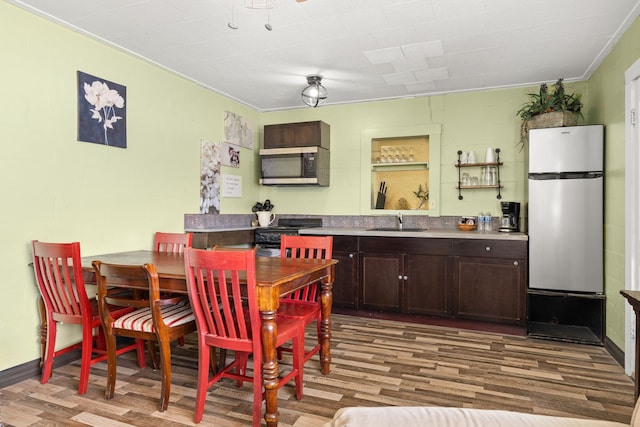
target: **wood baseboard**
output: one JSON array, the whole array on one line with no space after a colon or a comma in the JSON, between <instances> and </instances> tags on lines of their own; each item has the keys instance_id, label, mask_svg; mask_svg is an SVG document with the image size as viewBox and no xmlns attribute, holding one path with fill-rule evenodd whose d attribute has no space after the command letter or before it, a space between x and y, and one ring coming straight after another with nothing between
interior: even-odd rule
<instances>
[{"instance_id":1,"label":"wood baseboard","mask_svg":"<svg viewBox=\"0 0 640 427\"><path fill-rule=\"evenodd\" d=\"M0 388L6 387L27 379L41 376L40 359L36 359L7 369L0 372ZM55 358L54 365L54 373L56 367L65 365L80 359L81 355L80 350L75 350Z\"/></svg>"},{"instance_id":2,"label":"wood baseboard","mask_svg":"<svg viewBox=\"0 0 640 427\"><path fill-rule=\"evenodd\" d=\"M606 336L603 342L605 348L614 359L620 366L624 367L625 363L625 352L621 349Z\"/></svg>"}]
</instances>

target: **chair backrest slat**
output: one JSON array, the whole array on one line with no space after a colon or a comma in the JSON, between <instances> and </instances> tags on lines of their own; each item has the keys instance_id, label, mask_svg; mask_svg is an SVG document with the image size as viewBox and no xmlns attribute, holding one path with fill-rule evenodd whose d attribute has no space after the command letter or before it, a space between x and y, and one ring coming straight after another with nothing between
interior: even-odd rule
<instances>
[{"instance_id":1,"label":"chair backrest slat","mask_svg":"<svg viewBox=\"0 0 640 427\"><path fill-rule=\"evenodd\" d=\"M154 251L160 252L183 253L185 248L192 246L192 233L174 233L156 232L154 239Z\"/></svg>"},{"instance_id":2,"label":"chair backrest slat","mask_svg":"<svg viewBox=\"0 0 640 427\"><path fill-rule=\"evenodd\" d=\"M289 235L281 235L281 258L332 259L333 236L311 236ZM288 295L286 298L304 301L318 301L318 289L317 282L313 284Z\"/></svg>"},{"instance_id":3,"label":"chair backrest slat","mask_svg":"<svg viewBox=\"0 0 640 427\"><path fill-rule=\"evenodd\" d=\"M260 333L260 319L258 313L256 297L255 262L255 249L243 251L185 249L185 266L189 296L194 314L196 318L197 328L199 333L213 336L222 341L248 340ZM250 315L250 323L245 320L244 307L248 307Z\"/></svg>"},{"instance_id":4,"label":"chair backrest slat","mask_svg":"<svg viewBox=\"0 0 640 427\"><path fill-rule=\"evenodd\" d=\"M90 304L86 292L82 271L80 252L80 246L79 242L67 243L46 243L33 240L32 244L34 261L34 270L38 287L48 311L69 316L82 316L84 311L90 316Z\"/></svg>"}]
</instances>

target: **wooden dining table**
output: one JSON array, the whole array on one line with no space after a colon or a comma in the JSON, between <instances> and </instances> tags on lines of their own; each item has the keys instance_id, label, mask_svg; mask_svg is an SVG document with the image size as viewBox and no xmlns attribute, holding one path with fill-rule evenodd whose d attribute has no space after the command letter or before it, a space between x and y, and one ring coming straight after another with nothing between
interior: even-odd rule
<instances>
[{"instance_id":1,"label":"wooden dining table","mask_svg":"<svg viewBox=\"0 0 640 427\"><path fill-rule=\"evenodd\" d=\"M334 280L334 266L338 260L304 259L297 259L273 257L256 257L257 302L262 320L263 374L263 383L266 403L265 420L268 426L277 426L279 417L277 395L277 387L279 374L275 343L277 335L276 314L281 297L316 282L321 283L321 341L320 356L321 370L324 375L329 374L331 361L330 348L331 329L330 318L332 303L332 288ZM177 293L187 293L186 279L183 254L177 254L140 250L136 251L114 253L82 257L83 271L86 283L95 283L95 277L91 263L95 260L110 263L129 265L140 265L152 262L156 267L159 277L161 290Z\"/></svg>"}]
</instances>

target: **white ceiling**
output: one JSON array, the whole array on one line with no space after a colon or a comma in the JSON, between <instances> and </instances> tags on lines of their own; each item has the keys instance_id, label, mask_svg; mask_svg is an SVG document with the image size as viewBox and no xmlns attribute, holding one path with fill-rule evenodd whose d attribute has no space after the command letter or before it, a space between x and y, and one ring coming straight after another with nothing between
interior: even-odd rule
<instances>
[{"instance_id":1,"label":"white ceiling","mask_svg":"<svg viewBox=\"0 0 640 427\"><path fill-rule=\"evenodd\" d=\"M242 0L5 0L126 50L261 111L304 108L299 92L306 86L306 75L320 74L328 91L327 105L536 84L562 77L569 81L587 79L626 29L640 15L640 0L306 0L274 0L275 6L270 11L245 8ZM238 29L227 27L232 18ZM264 28L268 22L274 30Z\"/></svg>"}]
</instances>

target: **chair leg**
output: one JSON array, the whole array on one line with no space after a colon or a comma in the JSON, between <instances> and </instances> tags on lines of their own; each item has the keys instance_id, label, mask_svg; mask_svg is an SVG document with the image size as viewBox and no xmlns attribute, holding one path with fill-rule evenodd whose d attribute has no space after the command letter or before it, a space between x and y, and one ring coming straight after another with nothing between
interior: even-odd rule
<instances>
[{"instance_id":1,"label":"chair leg","mask_svg":"<svg viewBox=\"0 0 640 427\"><path fill-rule=\"evenodd\" d=\"M220 349L220 354L218 362L218 372L222 370L226 365L227 351L227 349L221 348Z\"/></svg>"},{"instance_id":2,"label":"chair leg","mask_svg":"<svg viewBox=\"0 0 640 427\"><path fill-rule=\"evenodd\" d=\"M263 391L262 368L262 360L261 355L254 354L254 368L252 386L253 384L253 427L258 427L261 425L262 413Z\"/></svg>"},{"instance_id":3,"label":"chair leg","mask_svg":"<svg viewBox=\"0 0 640 427\"><path fill-rule=\"evenodd\" d=\"M104 333L102 326L100 326L96 328L98 332L96 336L94 336L95 344L95 348L102 350L106 350L106 345Z\"/></svg>"},{"instance_id":4,"label":"chair leg","mask_svg":"<svg viewBox=\"0 0 640 427\"><path fill-rule=\"evenodd\" d=\"M145 350L145 340L141 339L136 339L136 347L137 359L138 365L140 369L144 369L146 367Z\"/></svg>"},{"instance_id":5,"label":"chair leg","mask_svg":"<svg viewBox=\"0 0 640 427\"><path fill-rule=\"evenodd\" d=\"M237 365L235 369L237 374L242 376L246 376L249 353L243 352L234 351L234 358L238 361ZM236 385L241 388L244 381L242 380L237 380ZM256 363L254 358L254 376L255 374L255 363Z\"/></svg>"},{"instance_id":6,"label":"chair leg","mask_svg":"<svg viewBox=\"0 0 640 427\"><path fill-rule=\"evenodd\" d=\"M157 356L155 349L155 341L151 340L147 340L147 350L148 350L153 370L157 370L159 367Z\"/></svg>"},{"instance_id":7,"label":"chair leg","mask_svg":"<svg viewBox=\"0 0 640 427\"><path fill-rule=\"evenodd\" d=\"M54 321L47 321L46 332L46 337L45 348L43 356L43 361L41 383L46 384L51 376L52 374L53 361L54 357L55 344L57 333L57 323Z\"/></svg>"},{"instance_id":8,"label":"chair leg","mask_svg":"<svg viewBox=\"0 0 640 427\"><path fill-rule=\"evenodd\" d=\"M93 346L93 328L83 326L82 331L81 361L80 376L78 394L82 395L86 393L88 386L88 381L90 372Z\"/></svg>"},{"instance_id":9,"label":"chair leg","mask_svg":"<svg viewBox=\"0 0 640 427\"><path fill-rule=\"evenodd\" d=\"M292 350L293 356L293 364L294 368L298 371L295 378L295 382L296 396L297 400L302 400L303 396L303 379L305 358L304 347L304 327L301 335L293 339L293 346Z\"/></svg>"},{"instance_id":10,"label":"chair leg","mask_svg":"<svg viewBox=\"0 0 640 427\"><path fill-rule=\"evenodd\" d=\"M254 376L253 385L254 390L253 395L253 427L258 427L261 425L262 413L262 400L263 402L262 393L262 378L260 377Z\"/></svg>"},{"instance_id":11,"label":"chair leg","mask_svg":"<svg viewBox=\"0 0 640 427\"><path fill-rule=\"evenodd\" d=\"M218 363L219 363L217 357L215 348L214 347L210 353L210 368L211 372L215 375L219 372Z\"/></svg>"},{"instance_id":12,"label":"chair leg","mask_svg":"<svg viewBox=\"0 0 640 427\"><path fill-rule=\"evenodd\" d=\"M116 339L114 335L106 334L107 358L107 384L105 394L105 399L110 400L113 398L115 386L116 376Z\"/></svg>"},{"instance_id":13,"label":"chair leg","mask_svg":"<svg viewBox=\"0 0 640 427\"><path fill-rule=\"evenodd\" d=\"M199 342L198 372L196 400L193 420L196 423L200 423L202 419L205 402L208 388L209 374L210 347L206 343Z\"/></svg>"},{"instance_id":14,"label":"chair leg","mask_svg":"<svg viewBox=\"0 0 640 427\"><path fill-rule=\"evenodd\" d=\"M171 384L171 353L169 340L164 337L166 339L159 339L158 345L160 353L161 373L162 378L161 389L160 412L164 412L167 408L169 403Z\"/></svg>"}]
</instances>

